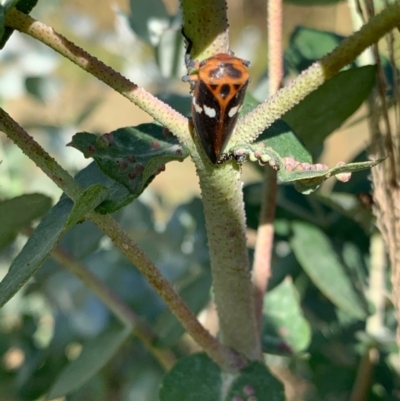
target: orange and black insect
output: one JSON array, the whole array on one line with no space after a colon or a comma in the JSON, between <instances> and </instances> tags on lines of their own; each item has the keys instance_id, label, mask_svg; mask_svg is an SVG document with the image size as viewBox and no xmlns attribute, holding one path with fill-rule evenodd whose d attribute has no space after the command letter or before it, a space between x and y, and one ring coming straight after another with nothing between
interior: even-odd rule
<instances>
[{"instance_id":1,"label":"orange and black insect","mask_svg":"<svg viewBox=\"0 0 400 401\"><path fill-rule=\"evenodd\" d=\"M186 55L186 64L191 73L182 79L186 82L190 82L192 93L192 103L191 107L193 123L203 148L212 163L217 164L227 144L234 129L245 96L245 92L250 80L248 70L249 62L225 53L217 54L197 64L190 60L191 41L184 35L188 43Z\"/></svg>"}]
</instances>

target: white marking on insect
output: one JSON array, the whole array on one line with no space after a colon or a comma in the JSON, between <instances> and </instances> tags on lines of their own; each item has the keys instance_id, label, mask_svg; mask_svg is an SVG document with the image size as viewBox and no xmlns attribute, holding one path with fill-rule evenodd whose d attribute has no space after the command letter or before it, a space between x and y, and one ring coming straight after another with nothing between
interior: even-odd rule
<instances>
[{"instance_id":1,"label":"white marking on insect","mask_svg":"<svg viewBox=\"0 0 400 401\"><path fill-rule=\"evenodd\" d=\"M194 107L196 111L196 112L200 114L203 110L201 106L198 105L195 98L193 96L192 102Z\"/></svg>"},{"instance_id":2,"label":"white marking on insect","mask_svg":"<svg viewBox=\"0 0 400 401\"><path fill-rule=\"evenodd\" d=\"M229 110L228 115L231 118L238 112L240 107L238 106L234 106L236 107L233 107Z\"/></svg>"},{"instance_id":3,"label":"white marking on insect","mask_svg":"<svg viewBox=\"0 0 400 401\"><path fill-rule=\"evenodd\" d=\"M207 107L205 104L204 106L204 111L207 116L211 118L214 118L216 115L216 110L210 107Z\"/></svg>"}]
</instances>

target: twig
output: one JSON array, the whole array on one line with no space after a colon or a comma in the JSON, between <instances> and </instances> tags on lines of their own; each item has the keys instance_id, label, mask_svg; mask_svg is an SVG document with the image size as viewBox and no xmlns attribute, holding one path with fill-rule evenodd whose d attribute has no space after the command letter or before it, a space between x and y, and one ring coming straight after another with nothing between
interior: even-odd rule
<instances>
[{"instance_id":1,"label":"twig","mask_svg":"<svg viewBox=\"0 0 400 401\"><path fill-rule=\"evenodd\" d=\"M151 352L164 368L165 370L169 370L175 364L176 360L175 356L170 350L158 348L153 345L154 340L156 336L152 329L143 319L138 316L108 287L82 263L77 260L71 255L64 251L61 247L58 246L52 250L51 256L65 268L78 278L103 301L106 306L112 311L121 322L131 329L134 335L139 338L149 352Z\"/></svg>"},{"instance_id":2,"label":"twig","mask_svg":"<svg viewBox=\"0 0 400 401\"><path fill-rule=\"evenodd\" d=\"M212 359L229 371L234 371L242 367L243 361L232 351L218 342L200 323L181 298L174 290L170 284L146 255L110 215L102 215L93 211L87 215L105 234L109 236L116 246L137 267L159 294L187 331ZM83 190L77 182L52 158L45 152L43 148L10 117L4 110L0 108L0 130L4 131L9 138L40 168L73 200L77 199Z\"/></svg>"}]
</instances>

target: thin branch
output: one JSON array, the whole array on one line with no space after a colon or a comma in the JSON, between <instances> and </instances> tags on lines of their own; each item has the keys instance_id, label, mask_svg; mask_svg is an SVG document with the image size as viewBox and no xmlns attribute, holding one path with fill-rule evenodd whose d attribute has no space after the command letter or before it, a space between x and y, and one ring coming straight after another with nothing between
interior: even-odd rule
<instances>
[{"instance_id":1,"label":"thin branch","mask_svg":"<svg viewBox=\"0 0 400 401\"><path fill-rule=\"evenodd\" d=\"M146 322L132 311L121 299L82 263L66 252L58 246L51 251L51 256L66 269L78 278L91 290L96 294L121 322L131 329L134 335L139 338L147 350L158 360L165 370L170 370L177 360L171 350L154 347L153 343L157 336Z\"/></svg>"},{"instance_id":2,"label":"thin branch","mask_svg":"<svg viewBox=\"0 0 400 401\"><path fill-rule=\"evenodd\" d=\"M45 44L75 64L112 88L128 99L166 127L177 136L180 142L189 149L193 148L192 140L188 128L188 120L169 106L123 76L67 39L52 28L43 23L38 21L14 8L6 16L6 26L13 28L30 36Z\"/></svg>"},{"instance_id":3,"label":"thin branch","mask_svg":"<svg viewBox=\"0 0 400 401\"><path fill-rule=\"evenodd\" d=\"M228 371L235 371L243 365L243 360L232 351L218 342L200 323L170 284L146 255L110 215L102 215L93 211L87 215L105 234L109 236L118 249L137 267L159 294L187 331L209 356ZM83 191L79 184L27 133L2 109L0 109L0 129L40 168L73 200L76 200Z\"/></svg>"},{"instance_id":4,"label":"thin branch","mask_svg":"<svg viewBox=\"0 0 400 401\"><path fill-rule=\"evenodd\" d=\"M400 2L396 1L373 18L357 32L345 40L329 54L314 64L304 71L286 87L278 91L276 95L268 99L243 118L238 123L231 142L247 142L251 143L268 127L277 119L330 78L336 74L344 67L350 63L363 51L400 24Z\"/></svg>"},{"instance_id":5,"label":"thin branch","mask_svg":"<svg viewBox=\"0 0 400 401\"><path fill-rule=\"evenodd\" d=\"M261 329L263 306L264 299L272 269L272 261L274 234L274 223L276 207L277 183L277 176L274 170L267 168L264 175L261 205L260 219L257 234L253 266L253 280L255 295L255 305L258 324L259 329Z\"/></svg>"},{"instance_id":6,"label":"thin branch","mask_svg":"<svg viewBox=\"0 0 400 401\"><path fill-rule=\"evenodd\" d=\"M264 175L262 186L261 208L255 248L253 267L253 280L255 295L255 306L256 314L259 330L261 330L262 320L263 303L272 269L272 259L274 235L274 223L276 206L277 188L277 173L272 169L266 167ZM282 0L268 0L268 61L269 95L272 96L278 90L281 85L283 77L282 36Z\"/></svg>"}]
</instances>

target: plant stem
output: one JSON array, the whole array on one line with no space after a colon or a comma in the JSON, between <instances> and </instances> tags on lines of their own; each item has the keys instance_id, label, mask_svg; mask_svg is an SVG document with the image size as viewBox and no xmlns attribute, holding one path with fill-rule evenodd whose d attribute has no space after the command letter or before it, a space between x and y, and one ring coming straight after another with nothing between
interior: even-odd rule
<instances>
[{"instance_id":1,"label":"plant stem","mask_svg":"<svg viewBox=\"0 0 400 401\"><path fill-rule=\"evenodd\" d=\"M210 253L211 267L213 279L214 297L218 313L221 342L252 360L262 359L260 342L255 315L253 291L251 279L248 252L246 245L246 229L240 170L232 163L226 163L220 167L210 166L208 161L192 154L200 181ZM185 34L194 41L192 55L200 60L220 52L228 52L228 29L225 0L180 0L183 13Z\"/></svg>"},{"instance_id":2,"label":"plant stem","mask_svg":"<svg viewBox=\"0 0 400 401\"><path fill-rule=\"evenodd\" d=\"M262 358L259 335L255 315L253 292L246 241L246 230L240 171L231 163L227 163L219 168L197 169L200 180L208 238L213 279L214 295L219 318L220 332L221 341L226 345L245 355L249 359L253 360Z\"/></svg>"},{"instance_id":3,"label":"plant stem","mask_svg":"<svg viewBox=\"0 0 400 401\"><path fill-rule=\"evenodd\" d=\"M138 316L108 287L82 263L74 258L60 247L55 247L50 255L65 268L78 278L103 301L106 306L113 312L120 321L132 330L134 335L139 338L148 351L151 352L164 368L166 370L170 370L177 360L171 350L158 348L153 345L156 335L148 324Z\"/></svg>"},{"instance_id":4,"label":"plant stem","mask_svg":"<svg viewBox=\"0 0 400 401\"><path fill-rule=\"evenodd\" d=\"M266 168L264 175L262 186L261 208L255 248L253 267L253 277L256 315L259 329L261 330L264 297L267 290L268 282L271 275L272 267L272 261L274 234L274 223L276 206L277 186L277 177L276 172L272 169Z\"/></svg>"},{"instance_id":5,"label":"plant stem","mask_svg":"<svg viewBox=\"0 0 400 401\"><path fill-rule=\"evenodd\" d=\"M219 53L227 53L229 49L228 26L226 11L227 5L225 0L180 0L182 10L183 14L184 28L185 35L193 41L193 47L191 53L192 58L202 60Z\"/></svg>"},{"instance_id":6,"label":"plant stem","mask_svg":"<svg viewBox=\"0 0 400 401\"><path fill-rule=\"evenodd\" d=\"M14 8L6 16L6 25L30 36L45 44L75 64L115 90L146 112L174 133L182 144L190 150L194 147L188 128L188 120L169 106L123 76L67 39L52 28L43 23L38 21Z\"/></svg>"},{"instance_id":7,"label":"plant stem","mask_svg":"<svg viewBox=\"0 0 400 401\"><path fill-rule=\"evenodd\" d=\"M261 331L262 319L263 303L272 269L272 259L274 235L274 222L276 206L277 188L277 174L275 170L266 167L264 175L262 186L261 208L255 248L253 267L253 276L256 316L259 329ZM268 61L269 95L271 96L278 90L282 82L283 75L282 50L282 0L268 0Z\"/></svg>"},{"instance_id":8,"label":"plant stem","mask_svg":"<svg viewBox=\"0 0 400 401\"><path fill-rule=\"evenodd\" d=\"M193 338L208 354L212 358L225 369L229 371L235 371L243 365L243 360L230 350L219 343L200 323L170 284L146 255L110 215L102 215L92 211L87 215L105 234L109 236L118 249L137 267L159 294L187 331ZM2 109L0 109L0 130L4 131L9 138L40 168L73 200L77 199L83 190L77 182L27 133Z\"/></svg>"}]
</instances>

